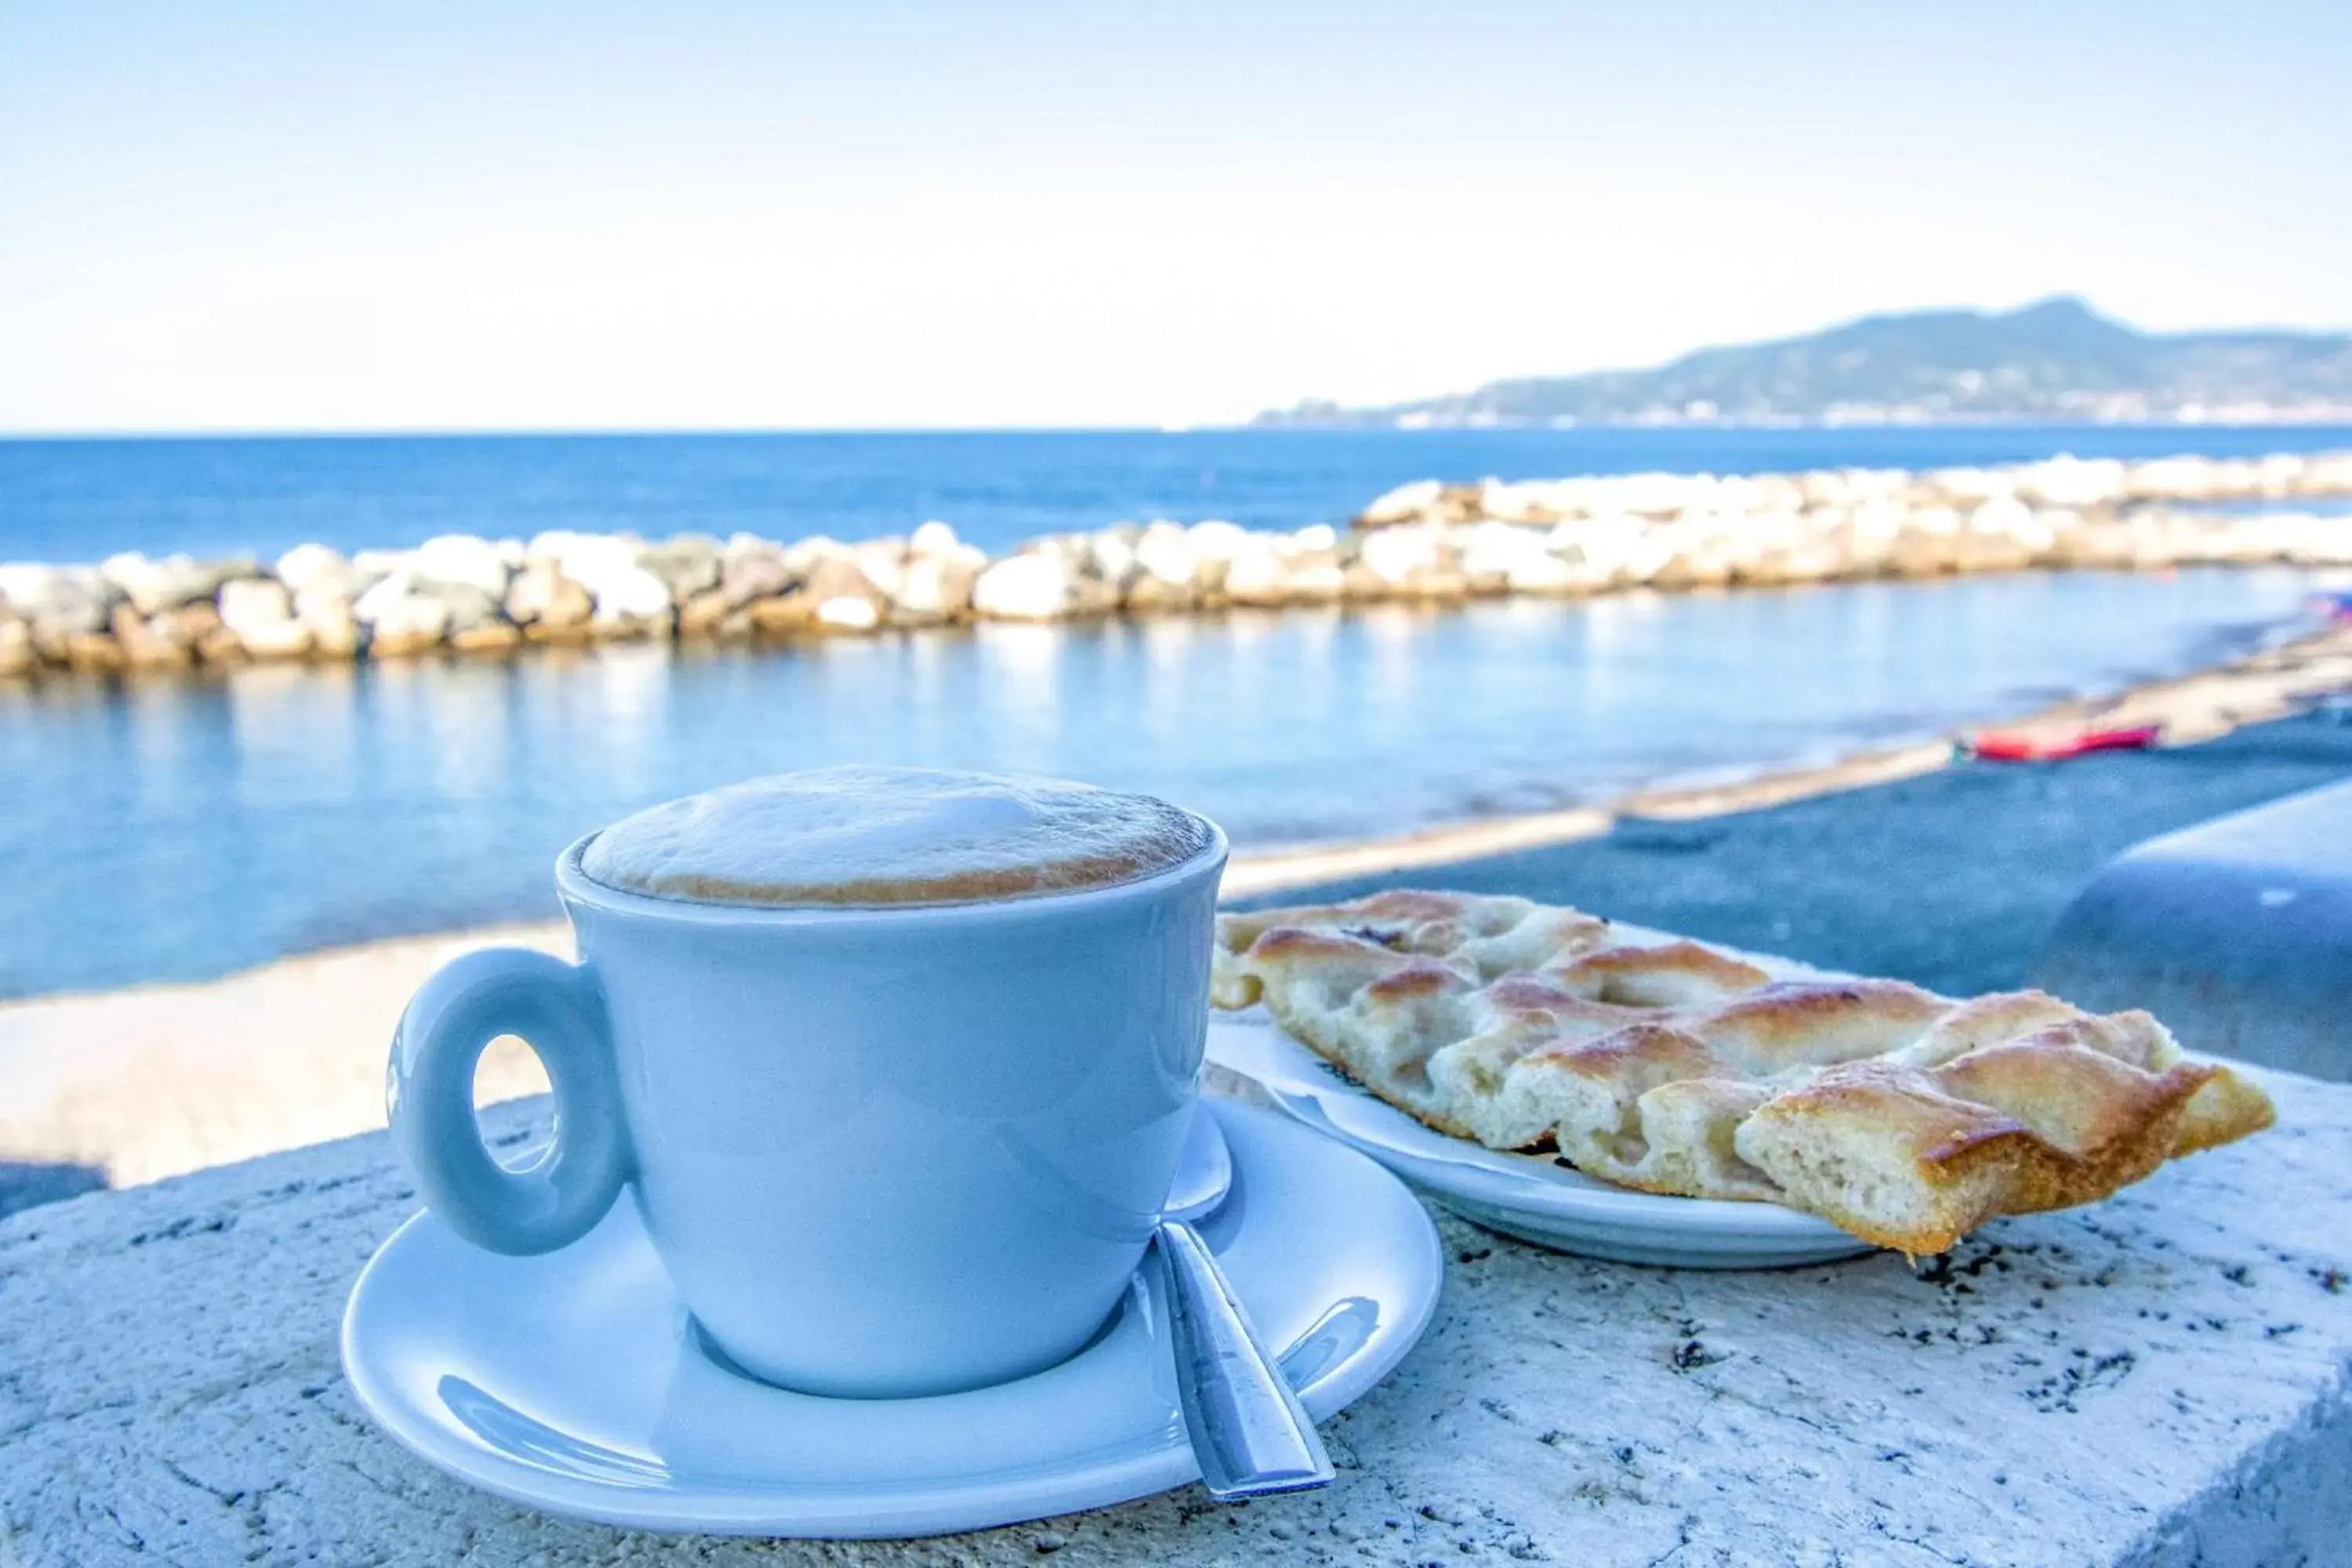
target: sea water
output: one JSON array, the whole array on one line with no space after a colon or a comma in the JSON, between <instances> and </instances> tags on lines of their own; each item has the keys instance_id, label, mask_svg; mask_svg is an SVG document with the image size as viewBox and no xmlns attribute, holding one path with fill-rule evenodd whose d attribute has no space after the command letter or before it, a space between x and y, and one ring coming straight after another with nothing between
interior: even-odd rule
<instances>
[{"instance_id":1,"label":"sea water","mask_svg":"<svg viewBox=\"0 0 2352 1568\"><path fill-rule=\"evenodd\" d=\"M1541 479L1588 473L1786 471L1843 466L1916 468L2026 461L2065 452L2083 457L2232 456L2352 447L2352 427L1961 426L1847 428L1584 428L1580 429L587 436L0 441L0 561L89 562L121 550L268 558L311 539L348 551L414 545L444 531L525 538L544 529L631 530L653 538L684 531L860 540L906 531L936 517L992 552L1042 533L1164 516L1189 522L1216 516L1254 528L1343 521L1381 491L1414 479Z\"/></svg>"},{"instance_id":2,"label":"sea water","mask_svg":"<svg viewBox=\"0 0 2352 1568\"><path fill-rule=\"evenodd\" d=\"M555 912L549 868L570 839L652 803L769 772L859 762L1051 773L1160 795L1220 820L1240 847L1356 836L1605 798L1640 784L1820 760L2213 661L2294 623L2310 575L2268 569L2011 575L1717 595L1242 614L1068 627L995 625L757 649L617 646L482 661L429 659L0 686L0 996L210 976L318 946ZM91 559L121 547L263 553L310 536L352 547L415 541L451 527L514 534L554 525L872 535L940 514L986 542L1160 512L1287 526L1342 516L1385 486L1415 477L2018 460L2056 452L2236 452L2352 444L2352 432L1966 430L1939 431L1656 431L790 437L0 444L0 558Z\"/></svg>"}]
</instances>

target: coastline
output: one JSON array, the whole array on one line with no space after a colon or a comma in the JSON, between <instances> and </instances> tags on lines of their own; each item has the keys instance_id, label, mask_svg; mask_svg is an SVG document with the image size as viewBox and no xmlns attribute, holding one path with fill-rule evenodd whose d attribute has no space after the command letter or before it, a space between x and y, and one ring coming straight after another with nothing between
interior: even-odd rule
<instances>
[{"instance_id":1,"label":"coastline","mask_svg":"<svg viewBox=\"0 0 2352 1568\"><path fill-rule=\"evenodd\" d=\"M127 1185L383 1126L382 1061L387 1033L415 986L451 956L488 943L512 943L569 956L570 929L558 920L387 939L291 956L215 980L35 997L0 1005L0 1213L17 1191L66 1184ZM1265 846L1234 854L1223 892L1243 900L1337 880L1433 869L1454 862L1603 837L1622 820L1689 821L1762 809L1921 776L1946 767L1956 757L1958 735L1727 782L1639 789L1601 805L1458 822L1350 842ZM1991 728L2042 731L2158 725L2165 746L2193 743L2293 713L2311 700L2352 689L2352 626L2338 625L2203 668L2104 694L2073 698ZM546 1081L528 1052L501 1046L486 1056L478 1086L481 1099L500 1100L542 1090Z\"/></svg>"},{"instance_id":2,"label":"coastline","mask_svg":"<svg viewBox=\"0 0 2352 1568\"><path fill-rule=\"evenodd\" d=\"M126 552L76 566L0 561L0 679L24 682L227 668L256 662L364 663L430 657L513 658L530 648L621 642L775 644L997 621L1051 624L1333 605L1451 604L1503 597L1554 598L2084 568L2156 571L2188 565L2352 565L2340 518L2294 509L2352 498L2352 450L2238 458L2048 459L1988 468L1829 469L1740 475L1654 472L1469 483L1419 479L1382 492L1344 521L1269 531L1213 519L1185 525L1166 518L1034 538L993 555L939 521L866 542L682 532L663 540L555 528L526 539L445 532L413 549L341 550L306 542L266 563L249 555L209 561Z\"/></svg>"}]
</instances>

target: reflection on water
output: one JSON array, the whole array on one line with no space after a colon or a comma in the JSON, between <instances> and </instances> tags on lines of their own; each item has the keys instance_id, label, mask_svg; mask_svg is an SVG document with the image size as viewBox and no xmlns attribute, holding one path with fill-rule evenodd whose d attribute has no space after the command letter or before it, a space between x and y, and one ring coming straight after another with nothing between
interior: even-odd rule
<instances>
[{"instance_id":1,"label":"reflection on water","mask_svg":"<svg viewBox=\"0 0 2352 1568\"><path fill-rule=\"evenodd\" d=\"M652 801L766 772L855 760L1046 772L1160 794L1215 816L1242 845L1364 833L1610 795L1656 778L1770 764L1919 734L2034 705L2054 689L2109 686L2209 659L2295 612L2308 579L2288 570L2209 571L2162 578L2084 574L1554 604L1525 600L1444 612L1404 606L1149 620L1076 628L1005 625L753 651L630 645L494 660L246 668L226 675L0 687L0 865L10 888L0 933L0 994L215 974L293 951L387 934L554 912L548 868L572 837Z\"/></svg>"}]
</instances>

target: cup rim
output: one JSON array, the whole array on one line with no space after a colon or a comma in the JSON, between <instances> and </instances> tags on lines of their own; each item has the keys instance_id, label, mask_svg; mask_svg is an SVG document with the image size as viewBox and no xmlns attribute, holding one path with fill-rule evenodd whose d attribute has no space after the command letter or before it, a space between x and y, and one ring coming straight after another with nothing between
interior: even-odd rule
<instances>
[{"instance_id":1,"label":"cup rim","mask_svg":"<svg viewBox=\"0 0 2352 1568\"><path fill-rule=\"evenodd\" d=\"M1078 909L1148 900L1202 875L1220 878L1230 850L1226 834L1213 820L1191 811L1211 832L1208 843L1183 861L1140 878L1106 885L966 901L892 905L767 905L669 899L614 888L587 876L581 857L605 828L595 829L572 843L558 857L554 868L557 890L566 906L583 905L608 912L686 924L836 929L950 922L1000 921L1061 916Z\"/></svg>"}]
</instances>

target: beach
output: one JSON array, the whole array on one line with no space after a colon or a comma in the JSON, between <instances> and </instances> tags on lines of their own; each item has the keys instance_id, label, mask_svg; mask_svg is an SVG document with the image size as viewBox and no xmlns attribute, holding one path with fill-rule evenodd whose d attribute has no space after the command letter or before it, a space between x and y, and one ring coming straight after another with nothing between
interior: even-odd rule
<instances>
[{"instance_id":1,"label":"beach","mask_svg":"<svg viewBox=\"0 0 2352 1568\"><path fill-rule=\"evenodd\" d=\"M2084 726L2161 725L2165 746L2043 764L1969 762L1951 741L1881 752L1720 786L1631 793L1603 805L1506 816L1348 843L1266 847L1235 855L1223 893L1240 904L1343 895L1399 882L1525 894L1666 930L1960 993L2019 984L2047 924L2102 861L2141 838L2352 774L2352 727L2327 699L2352 690L2352 628L2336 628L2193 674L2019 716L2021 724L2057 735ZM443 962L472 947L508 942L569 953L568 927L543 921L382 942L289 958L204 984L152 986L0 1004L0 1210L102 1184L126 1185L383 1126L382 1070L390 1032L411 992ZM478 1090L486 1101L542 1089L535 1059L503 1047L486 1058Z\"/></svg>"}]
</instances>

